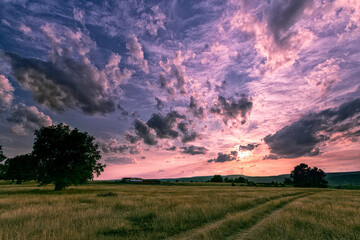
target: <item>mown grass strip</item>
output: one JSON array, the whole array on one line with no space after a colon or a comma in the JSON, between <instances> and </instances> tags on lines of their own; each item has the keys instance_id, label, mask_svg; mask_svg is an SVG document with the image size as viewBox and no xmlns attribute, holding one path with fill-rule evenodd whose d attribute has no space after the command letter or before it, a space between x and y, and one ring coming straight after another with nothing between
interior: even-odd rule
<instances>
[{"instance_id":1,"label":"mown grass strip","mask_svg":"<svg viewBox=\"0 0 360 240\"><path fill-rule=\"evenodd\" d=\"M206 224L198 228L179 234L179 235L168 238L168 240L191 239L221 239L249 228L264 217L277 209L290 202L296 199L307 196L310 194L298 193L294 193L294 194L278 196L271 199L252 208L245 211L229 214L224 218L214 222Z\"/></svg>"}]
</instances>

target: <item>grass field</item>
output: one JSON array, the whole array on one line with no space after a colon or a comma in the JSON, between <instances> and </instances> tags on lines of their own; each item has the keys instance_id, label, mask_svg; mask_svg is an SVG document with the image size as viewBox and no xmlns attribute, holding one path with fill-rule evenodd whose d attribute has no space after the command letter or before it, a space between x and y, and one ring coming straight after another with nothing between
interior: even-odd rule
<instances>
[{"instance_id":1,"label":"grass field","mask_svg":"<svg viewBox=\"0 0 360 240\"><path fill-rule=\"evenodd\" d=\"M61 192L53 192L53 186L38 187L34 184L27 183L23 185L0 185L0 239L138 239L313 239L360 239L360 190L316 189L282 188L211 185L205 186L158 185L104 184L94 183L78 187L71 187Z\"/></svg>"}]
</instances>

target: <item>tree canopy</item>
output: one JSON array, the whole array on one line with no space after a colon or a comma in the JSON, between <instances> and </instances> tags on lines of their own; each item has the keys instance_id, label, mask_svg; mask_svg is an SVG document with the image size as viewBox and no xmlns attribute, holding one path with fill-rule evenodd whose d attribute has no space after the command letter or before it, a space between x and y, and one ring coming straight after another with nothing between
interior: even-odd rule
<instances>
[{"instance_id":1,"label":"tree canopy","mask_svg":"<svg viewBox=\"0 0 360 240\"><path fill-rule=\"evenodd\" d=\"M8 158L5 162L5 174L4 179L9 180L16 181L17 185L22 183L22 181L35 180L36 176L35 171L36 173L37 164L36 159L31 155L33 154L22 154L24 155L20 155L13 158Z\"/></svg>"},{"instance_id":2,"label":"tree canopy","mask_svg":"<svg viewBox=\"0 0 360 240\"><path fill-rule=\"evenodd\" d=\"M297 187L326 187L328 182L325 180L326 175L324 171L316 167L312 168L307 165L307 164L302 163L299 165L295 166L293 171L291 173L290 178L292 178L294 186Z\"/></svg>"},{"instance_id":3,"label":"tree canopy","mask_svg":"<svg viewBox=\"0 0 360 240\"><path fill-rule=\"evenodd\" d=\"M37 161L37 171L36 169L37 180L41 185L53 183L55 184L55 190L61 190L68 186L83 184L94 178L95 173L98 177L103 172L105 166L100 163L101 156L97 146L94 142L95 138L87 133L85 132L81 132L76 128L72 130L66 125L63 124L53 125L54 126L44 127L35 131L35 138L33 148L33 154Z\"/></svg>"},{"instance_id":4,"label":"tree canopy","mask_svg":"<svg viewBox=\"0 0 360 240\"><path fill-rule=\"evenodd\" d=\"M210 180L210 182L223 182L223 179L221 175L214 175Z\"/></svg>"}]
</instances>

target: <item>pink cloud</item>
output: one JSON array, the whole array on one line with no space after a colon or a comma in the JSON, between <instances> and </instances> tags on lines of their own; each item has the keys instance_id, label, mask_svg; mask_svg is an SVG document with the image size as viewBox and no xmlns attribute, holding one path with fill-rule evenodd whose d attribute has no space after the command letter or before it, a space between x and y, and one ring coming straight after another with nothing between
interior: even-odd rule
<instances>
[{"instance_id":1,"label":"pink cloud","mask_svg":"<svg viewBox=\"0 0 360 240\"><path fill-rule=\"evenodd\" d=\"M11 105L12 101L14 97L13 94L14 89L7 78L3 75L0 75L0 112L5 110L9 108Z\"/></svg>"},{"instance_id":2,"label":"pink cloud","mask_svg":"<svg viewBox=\"0 0 360 240\"><path fill-rule=\"evenodd\" d=\"M126 47L129 51L130 57L129 55L128 62L131 64L135 64L139 66L145 73L149 73L149 69L147 60L144 59L144 54L142 50L142 47L138 41L137 37L134 35L130 35L126 42Z\"/></svg>"}]
</instances>

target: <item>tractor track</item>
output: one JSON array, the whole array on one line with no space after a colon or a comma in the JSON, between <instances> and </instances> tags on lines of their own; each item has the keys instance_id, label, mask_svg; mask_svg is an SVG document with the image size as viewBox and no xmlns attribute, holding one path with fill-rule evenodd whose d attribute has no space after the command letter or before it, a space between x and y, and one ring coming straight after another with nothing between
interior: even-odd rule
<instances>
[{"instance_id":1,"label":"tractor track","mask_svg":"<svg viewBox=\"0 0 360 240\"><path fill-rule=\"evenodd\" d=\"M249 229L252 229L259 222L273 213L276 212L286 205L298 199L311 195L311 193L297 193L295 194L282 196L273 198L267 201L247 210L229 214L225 217L214 222L212 222L168 238L166 240L203 239L225 239L223 238L236 239L241 238L240 234Z\"/></svg>"}]
</instances>

